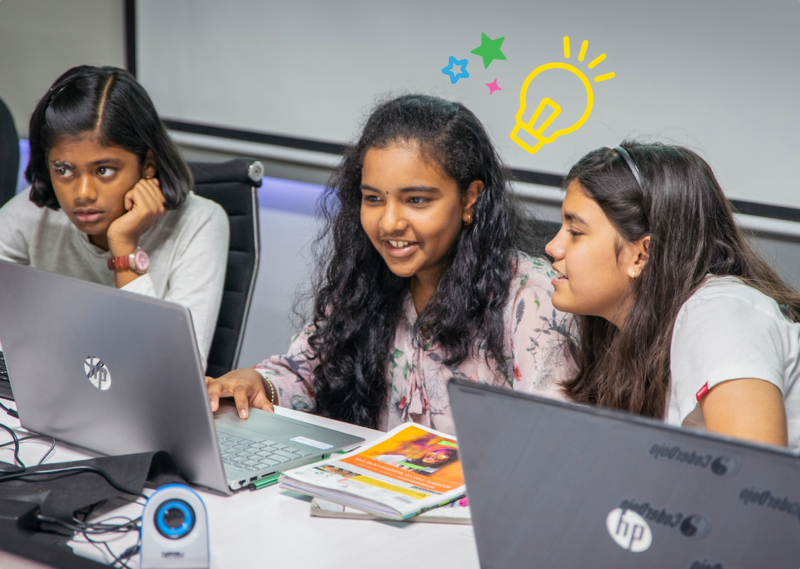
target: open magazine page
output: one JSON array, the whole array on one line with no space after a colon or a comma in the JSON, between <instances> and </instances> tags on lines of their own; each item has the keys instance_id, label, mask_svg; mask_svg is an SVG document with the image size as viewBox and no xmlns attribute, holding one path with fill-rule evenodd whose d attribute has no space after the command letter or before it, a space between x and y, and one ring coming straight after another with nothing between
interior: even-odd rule
<instances>
[{"instance_id":1,"label":"open magazine page","mask_svg":"<svg viewBox=\"0 0 800 569\"><path fill-rule=\"evenodd\" d=\"M372 445L358 452L289 471L280 479L282 487L360 509L379 516L395 519L403 519L435 506L450 502L464 495L465 487L455 438L412 423L408 423L391 431Z\"/></svg>"}]
</instances>

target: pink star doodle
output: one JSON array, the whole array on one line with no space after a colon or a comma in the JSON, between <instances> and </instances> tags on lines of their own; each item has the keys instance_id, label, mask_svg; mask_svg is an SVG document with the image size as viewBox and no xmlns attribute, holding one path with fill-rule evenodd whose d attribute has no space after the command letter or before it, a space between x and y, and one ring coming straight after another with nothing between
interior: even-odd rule
<instances>
[{"instance_id":1,"label":"pink star doodle","mask_svg":"<svg viewBox=\"0 0 800 569\"><path fill-rule=\"evenodd\" d=\"M490 95L494 93L496 91L502 90L497 84L497 79L495 79L492 83L488 83L486 84L490 89Z\"/></svg>"}]
</instances>

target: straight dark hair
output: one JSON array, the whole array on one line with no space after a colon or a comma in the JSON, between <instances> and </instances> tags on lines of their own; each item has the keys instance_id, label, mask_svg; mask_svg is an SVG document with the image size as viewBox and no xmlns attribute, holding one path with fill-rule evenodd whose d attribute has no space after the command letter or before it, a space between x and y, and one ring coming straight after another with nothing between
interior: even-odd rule
<instances>
[{"instance_id":1,"label":"straight dark hair","mask_svg":"<svg viewBox=\"0 0 800 569\"><path fill-rule=\"evenodd\" d=\"M732 208L707 162L695 153L683 147L627 141L622 144L640 171L641 187L620 154L610 148L602 148L589 153L573 166L564 181L564 188L575 182L604 212L622 239L631 242L650 236L646 265L633 281L620 305L628 308L620 330L603 318L595 316L576 316L580 340L572 346L579 370L575 378L565 384L566 392L577 402L598 405L656 418L664 418L670 379L670 351L673 328L680 308L702 284L707 275L734 276L773 299L796 321L800 315L800 295L784 282L749 246L745 236L734 221Z\"/></svg>"},{"instance_id":2,"label":"straight dark hair","mask_svg":"<svg viewBox=\"0 0 800 569\"><path fill-rule=\"evenodd\" d=\"M476 116L463 105L431 96L405 95L377 105L368 120L358 141L347 152L318 204L324 226L316 242L317 277L313 285L313 325L309 343L311 355L320 361L314 372L315 412L336 419L375 428L387 400L387 377L393 344L411 279L393 275L360 223L362 162L367 150L398 144L412 144L445 174L455 180L462 194L477 179L486 185L475 206L473 223L462 228L447 258L448 265L431 300L417 318L413 332L417 343L428 349L441 348L446 355L442 365L456 366L476 351L478 343L485 343L487 356L495 360L501 373L508 373L505 355L503 310L507 302L518 251L533 253L536 244L529 224L523 221L510 197L505 170L485 130Z\"/></svg>"},{"instance_id":3,"label":"straight dark hair","mask_svg":"<svg viewBox=\"0 0 800 569\"><path fill-rule=\"evenodd\" d=\"M156 166L156 177L159 181L167 209L175 209L182 204L193 185L191 172L170 138L147 93L131 74L122 69L108 66L98 67L84 65L72 68L59 77L37 105L31 117L29 127L30 159L24 176L31 185L30 199L37 205L55 210L60 209L51 181L47 160L48 151L62 139L94 136L102 145L119 147L136 155L141 166L149 149L152 151Z\"/></svg>"}]
</instances>

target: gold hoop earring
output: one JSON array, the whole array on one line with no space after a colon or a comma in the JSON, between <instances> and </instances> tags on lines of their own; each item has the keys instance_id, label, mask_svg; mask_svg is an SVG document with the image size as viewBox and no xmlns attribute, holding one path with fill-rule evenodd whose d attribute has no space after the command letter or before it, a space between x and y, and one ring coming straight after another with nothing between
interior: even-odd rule
<instances>
[{"instance_id":1,"label":"gold hoop earring","mask_svg":"<svg viewBox=\"0 0 800 569\"><path fill-rule=\"evenodd\" d=\"M467 214L467 219L464 223L465 226L469 225L472 223L473 219L473 215L471 214Z\"/></svg>"}]
</instances>

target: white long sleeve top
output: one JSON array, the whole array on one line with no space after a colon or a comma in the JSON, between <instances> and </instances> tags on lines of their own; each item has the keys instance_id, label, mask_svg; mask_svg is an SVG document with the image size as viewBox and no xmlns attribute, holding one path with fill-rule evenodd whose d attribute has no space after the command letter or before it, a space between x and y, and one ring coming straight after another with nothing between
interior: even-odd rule
<instances>
[{"instance_id":1,"label":"white long sleeve top","mask_svg":"<svg viewBox=\"0 0 800 569\"><path fill-rule=\"evenodd\" d=\"M149 271L121 289L179 303L190 309L199 348L205 366L219 312L227 263L229 240L229 225L227 215L219 204L191 193L180 207L169 211L141 235L138 245L148 253L151 262ZM77 229L62 211L39 207L29 200L29 187L0 208L0 259L108 286L115 286L114 272L106 267L111 254L90 243L88 236Z\"/></svg>"}]
</instances>

